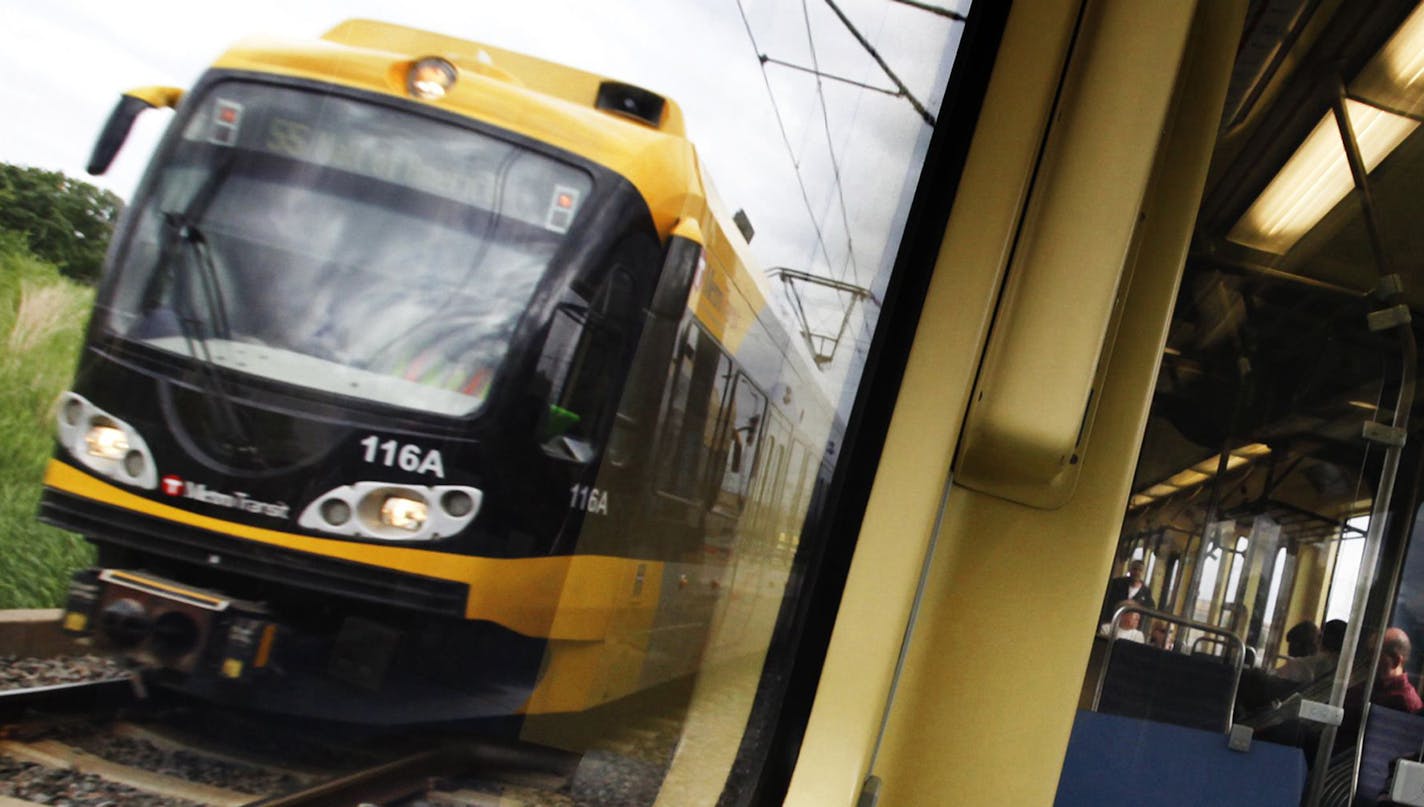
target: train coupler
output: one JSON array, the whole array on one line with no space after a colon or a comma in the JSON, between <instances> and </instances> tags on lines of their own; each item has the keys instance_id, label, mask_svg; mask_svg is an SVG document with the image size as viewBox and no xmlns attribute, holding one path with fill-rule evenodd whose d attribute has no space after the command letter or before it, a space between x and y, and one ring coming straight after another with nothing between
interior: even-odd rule
<instances>
[{"instance_id":1,"label":"train coupler","mask_svg":"<svg viewBox=\"0 0 1424 807\"><path fill-rule=\"evenodd\" d=\"M140 571L112 569L88 569L73 575L62 623L63 631L72 635L95 635L101 642L142 668L192 674L213 674L228 680L241 680L269 667L278 630L260 604L233 599L217 592L195 588Z\"/></svg>"}]
</instances>

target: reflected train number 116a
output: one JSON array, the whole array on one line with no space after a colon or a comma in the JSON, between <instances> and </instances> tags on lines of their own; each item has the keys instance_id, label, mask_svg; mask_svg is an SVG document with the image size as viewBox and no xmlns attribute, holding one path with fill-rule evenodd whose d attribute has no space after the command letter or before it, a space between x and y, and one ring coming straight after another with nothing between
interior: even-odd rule
<instances>
[{"instance_id":1,"label":"reflected train number 116a","mask_svg":"<svg viewBox=\"0 0 1424 807\"><path fill-rule=\"evenodd\" d=\"M608 492L586 485L576 484L570 487L571 495L570 508L576 510L583 510L590 513L608 515Z\"/></svg>"}]
</instances>

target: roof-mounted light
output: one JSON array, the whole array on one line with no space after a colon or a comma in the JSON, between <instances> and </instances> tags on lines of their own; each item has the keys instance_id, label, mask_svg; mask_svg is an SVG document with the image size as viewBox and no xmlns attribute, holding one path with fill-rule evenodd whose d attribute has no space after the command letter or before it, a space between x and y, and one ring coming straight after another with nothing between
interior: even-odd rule
<instances>
[{"instance_id":1,"label":"roof-mounted light","mask_svg":"<svg viewBox=\"0 0 1424 807\"><path fill-rule=\"evenodd\" d=\"M613 81L604 81L599 86L595 103L597 109L625 116L657 128L661 125L667 101L662 96L640 87Z\"/></svg>"},{"instance_id":2,"label":"roof-mounted light","mask_svg":"<svg viewBox=\"0 0 1424 807\"><path fill-rule=\"evenodd\" d=\"M425 100L437 100L445 96L457 80L458 72L450 62L442 58L434 57L427 57L414 62L407 71L407 91L413 97Z\"/></svg>"}]
</instances>

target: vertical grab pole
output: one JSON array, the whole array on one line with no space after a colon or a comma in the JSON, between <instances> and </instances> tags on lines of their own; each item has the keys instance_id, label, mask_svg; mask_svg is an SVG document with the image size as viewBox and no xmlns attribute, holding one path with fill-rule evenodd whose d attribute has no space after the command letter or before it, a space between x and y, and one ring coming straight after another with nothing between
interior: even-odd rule
<instances>
[{"instance_id":1,"label":"vertical grab pole","mask_svg":"<svg viewBox=\"0 0 1424 807\"><path fill-rule=\"evenodd\" d=\"M1362 628L1365 605L1378 562L1385 520L1390 504L1414 395L1417 347L1407 310L1400 301L1402 294L1396 287L1386 300L1396 308L1404 308L1402 317L1381 327L1394 327L1400 339L1403 364L1399 390L1391 427L1395 439L1388 442L1370 516L1364 549L1351 606L1351 613L1331 691L1330 705L1342 708ZM1346 108L1346 90L1342 79L1337 76L1332 108L1354 180L1378 273L1383 281L1390 273L1378 226L1378 220L1365 166ZM1319 806L1337 727L1332 725L1323 730L1317 749L1307 804L1313 807ZM1358 775L1358 751L1365 729L1373 677L1372 673L1366 680L1356 745L1356 761L1352 767L1350 796L1353 800ZM1378 659L1371 659L1371 672Z\"/></svg>"}]
</instances>

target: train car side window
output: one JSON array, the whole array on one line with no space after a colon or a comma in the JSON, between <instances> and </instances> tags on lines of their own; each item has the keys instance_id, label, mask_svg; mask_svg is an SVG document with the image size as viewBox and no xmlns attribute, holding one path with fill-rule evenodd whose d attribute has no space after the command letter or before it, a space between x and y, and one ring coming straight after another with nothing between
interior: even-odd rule
<instances>
[{"instance_id":1,"label":"train car side window","mask_svg":"<svg viewBox=\"0 0 1424 807\"><path fill-rule=\"evenodd\" d=\"M753 508L751 515L753 527L759 535L775 531L778 512L777 492L786 484L787 442L789 438L789 427L785 419L773 409L769 409L766 433L758 459L758 465L753 482L754 492L752 496Z\"/></svg>"},{"instance_id":2,"label":"train car side window","mask_svg":"<svg viewBox=\"0 0 1424 807\"><path fill-rule=\"evenodd\" d=\"M786 483L779 489L782 499L780 503L777 548L789 558L793 555L798 544L801 530L801 514L806 511L811 486L814 481L814 466L809 463L810 451L802 441L796 439L792 444Z\"/></svg>"},{"instance_id":3,"label":"train car side window","mask_svg":"<svg viewBox=\"0 0 1424 807\"><path fill-rule=\"evenodd\" d=\"M629 347L632 316L636 306L633 299L633 281L620 266L608 272L603 282L594 290L590 301L571 291L568 300L560 305L552 320L538 370L540 385L548 385L548 408L540 439L566 438L588 442L594 440L601 432L613 407L618 380L616 370Z\"/></svg>"},{"instance_id":4,"label":"train car side window","mask_svg":"<svg viewBox=\"0 0 1424 807\"><path fill-rule=\"evenodd\" d=\"M725 415L725 429L719 445L723 460L720 464L723 470L714 500L714 507L724 512L735 513L742 509L754 471L766 401L765 396L743 375L739 373Z\"/></svg>"},{"instance_id":5,"label":"train car side window","mask_svg":"<svg viewBox=\"0 0 1424 807\"><path fill-rule=\"evenodd\" d=\"M660 487L663 492L690 501L699 499L705 489L711 451L715 443L717 425L721 422L720 411L727 398L727 386L731 376L731 363L716 344L701 328L694 325L686 330L674 362L672 386L665 423L663 459L659 471Z\"/></svg>"}]
</instances>

